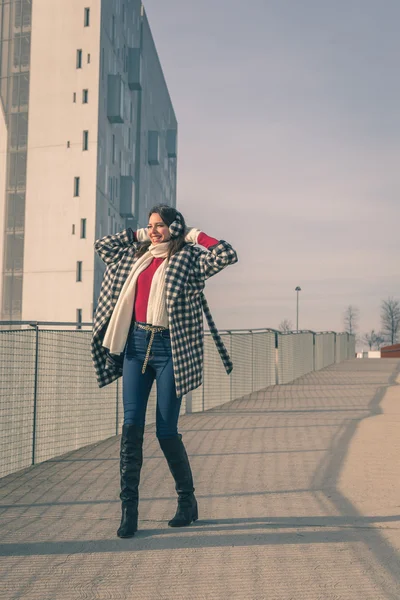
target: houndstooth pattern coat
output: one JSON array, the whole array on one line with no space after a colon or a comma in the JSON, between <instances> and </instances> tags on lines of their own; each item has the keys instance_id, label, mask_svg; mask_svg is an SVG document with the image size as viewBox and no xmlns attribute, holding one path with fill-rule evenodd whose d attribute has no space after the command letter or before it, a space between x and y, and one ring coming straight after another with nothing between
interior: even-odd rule
<instances>
[{"instance_id":1,"label":"houndstooth pattern coat","mask_svg":"<svg viewBox=\"0 0 400 600\"><path fill-rule=\"evenodd\" d=\"M166 299L171 341L173 365L177 395L182 396L202 384L204 339L203 324L203 310L207 319L209 328L228 375L234 367L214 322L203 291L207 279L238 260L236 252L227 242L221 241L208 251L189 244L172 257L166 271ZM115 359L102 345L106 329L122 288L131 269L136 260L135 253L139 247L130 228L114 235L105 236L95 243L95 250L106 265L94 321L91 351L99 387L106 386L122 375L122 360Z\"/></svg>"}]
</instances>

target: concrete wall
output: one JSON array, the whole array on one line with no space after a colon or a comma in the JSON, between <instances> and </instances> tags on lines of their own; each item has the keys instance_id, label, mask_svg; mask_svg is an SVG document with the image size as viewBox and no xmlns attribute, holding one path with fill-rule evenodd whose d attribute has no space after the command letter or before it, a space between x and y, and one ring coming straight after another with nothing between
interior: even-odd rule
<instances>
[{"instance_id":1,"label":"concrete wall","mask_svg":"<svg viewBox=\"0 0 400 600\"><path fill-rule=\"evenodd\" d=\"M176 130L176 120L148 22L140 0L37 0L31 3L25 0L22 4L7 4L7 37L14 35L14 26L19 13L8 8L23 6L33 12L29 24L17 33L30 39L29 61L26 46L20 65L11 64L11 56L16 56L13 41L3 40L0 96L3 102L15 95L14 75L18 70L29 79L29 119L26 105L23 122L27 128L27 147L11 149L22 153L20 173L27 159L26 177L17 191L22 231L10 231L4 237L6 149L7 134L3 112L0 116L0 260L6 240L18 265L8 266L7 283L15 299L3 314L3 318L42 321L76 321L78 308L82 310L82 321L92 321L105 266L94 256L93 244L96 239L129 226L146 225L149 206L160 203L176 204L176 157L167 158L166 137L168 129ZM109 118L109 76L119 76L124 85L121 123ZM127 58L130 48L140 48L142 56L141 89L130 89ZM121 177L132 177L133 212L131 220L121 208ZM149 165L148 146L149 130L160 133L159 165ZM76 282L77 262L82 263L82 281ZM83 131L89 131L88 150L83 149ZM74 180L80 177L79 196L74 195ZM82 67L77 69L77 50L82 50ZM90 26L85 26L84 17L87 7L90 11ZM81 220L86 219L86 236L81 238ZM83 90L88 90L88 102L83 103ZM22 109L13 105L15 113L22 114Z\"/></svg>"},{"instance_id":2,"label":"concrete wall","mask_svg":"<svg viewBox=\"0 0 400 600\"><path fill-rule=\"evenodd\" d=\"M97 154L100 6L95 1L72 0L67 3L62 0L49 0L33 3L32 27L30 101L26 215L25 252L22 320L75 321L77 307L82 309L83 320L92 320L93 264L93 242L95 235L95 226ZM83 261L83 282L76 282L76 261ZM90 27L84 27L84 9L87 5L91 7ZM80 239L80 222L83 217L87 219L86 239ZM82 69L76 69L76 49L82 49ZM74 197L74 177L80 177L80 197ZM83 130L89 131L89 148L83 152ZM89 104L82 104L82 89L89 89Z\"/></svg>"}]
</instances>

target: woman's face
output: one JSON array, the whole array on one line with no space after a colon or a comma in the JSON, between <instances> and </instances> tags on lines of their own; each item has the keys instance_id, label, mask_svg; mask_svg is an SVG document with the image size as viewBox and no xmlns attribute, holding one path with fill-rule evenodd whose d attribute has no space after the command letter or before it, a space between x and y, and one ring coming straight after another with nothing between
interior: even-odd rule
<instances>
[{"instance_id":1,"label":"woman's face","mask_svg":"<svg viewBox=\"0 0 400 600\"><path fill-rule=\"evenodd\" d=\"M171 237L168 226L164 223L161 217L158 213L155 213L150 216L148 227L148 234L152 243L157 244L169 241Z\"/></svg>"}]
</instances>

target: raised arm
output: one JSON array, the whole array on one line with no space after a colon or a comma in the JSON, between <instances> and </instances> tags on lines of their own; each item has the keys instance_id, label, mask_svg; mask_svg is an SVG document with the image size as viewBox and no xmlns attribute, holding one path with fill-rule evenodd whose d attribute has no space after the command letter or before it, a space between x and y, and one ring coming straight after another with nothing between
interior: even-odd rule
<instances>
[{"instance_id":1,"label":"raised arm","mask_svg":"<svg viewBox=\"0 0 400 600\"><path fill-rule=\"evenodd\" d=\"M188 230L185 238L187 242L202 245L208 250L200 253L198 257L198 264L200 277L207 279L216 274L228 266L238 262L238 258L236 252L228 242L218 240L209 236L197 229L192 228Z\"/></svg>"},{"instance_id":2,"label":"raised arm","mask_svg":"<svg viewBox=\"0 0 400 600\"><path fill-rule=\"evenodd\" d=\"M138 247L140 242L148 240L147 229L140 229L135 233L130 227L116 234L104 236L95 242L94 247L95 250L104 263L109 264L119 261L122 255L129 246Z\"/></svg>"}]
</instances>

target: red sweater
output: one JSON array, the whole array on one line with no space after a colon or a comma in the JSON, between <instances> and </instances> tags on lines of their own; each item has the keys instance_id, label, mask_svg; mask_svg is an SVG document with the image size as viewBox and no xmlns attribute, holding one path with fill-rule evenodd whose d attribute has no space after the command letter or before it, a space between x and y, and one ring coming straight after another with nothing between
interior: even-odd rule
<instances>
[{"instance_id":1,"label":"red sweater","mask_svg":"<svg viewBox=\"0 0 400 600\"><path fill-rule=\"evenodd\" d=\"M139 275L136 286L136 292L134 309L133 320L145 323L147 322L147 310L151 285L154 274L165 258L154 258L148 267ZM219 243L219 240L208 236L202 232L200 232L197 243L203 246L207 249Z\"/></svg>"}]
</instances>

